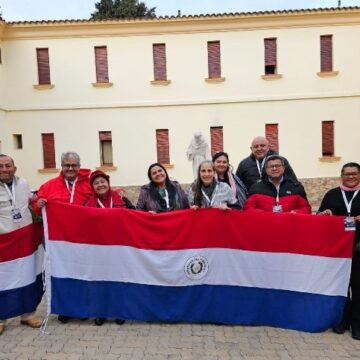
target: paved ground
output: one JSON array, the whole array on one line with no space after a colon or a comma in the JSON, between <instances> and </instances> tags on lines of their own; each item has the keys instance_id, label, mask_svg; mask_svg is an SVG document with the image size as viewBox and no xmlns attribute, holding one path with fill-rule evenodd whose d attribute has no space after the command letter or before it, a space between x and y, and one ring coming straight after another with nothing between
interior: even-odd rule
<instances>
[{"instance_id":1,"label":"paved ground","mask_svg":"<svg viewBox=\"0 0 360 360\"><path fill-rule=\"evenodd\" d=\"M38 331L19 324L19 319L12 319L8 324L6 330L0 338L0 359L35 360L81 360L96 359L113 360L117 359L148 360L185 360L189 359L204 360L253 359L264 360L279 359L283 360L294 359L360 359L360 341L352 340L350 334L336 335L330 331L319 334L313 334L263 327L231 326L176 324L171 325L130 322L120 326L110 321L99 327L95 326L92 321L73 321L65 325L58 323L56 316L51 316L47 328L47 334L41 337ZM45 314L45 307L42 303L38 312L40 316Z\"/></svg>"}]
</instances>

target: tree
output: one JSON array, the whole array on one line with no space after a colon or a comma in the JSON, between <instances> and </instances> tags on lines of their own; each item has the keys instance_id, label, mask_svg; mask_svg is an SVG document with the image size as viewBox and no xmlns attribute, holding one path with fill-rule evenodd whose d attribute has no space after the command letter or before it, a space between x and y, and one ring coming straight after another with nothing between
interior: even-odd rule
<instances>
[{"instance_id":1,"label":"tree","mask_svg":"<svg viewBox=\"0 0 360 360\"><path fill-rule=\"evenodd\" d=\"M157 7L148 8L144 2L139 2L139 0L101 0L95 4L96 11L91 15L91 19L95 20L110 19L115 18L119 19L134 18L152 18L156 17L155 11Z\"/></svg>"}]
</instances>

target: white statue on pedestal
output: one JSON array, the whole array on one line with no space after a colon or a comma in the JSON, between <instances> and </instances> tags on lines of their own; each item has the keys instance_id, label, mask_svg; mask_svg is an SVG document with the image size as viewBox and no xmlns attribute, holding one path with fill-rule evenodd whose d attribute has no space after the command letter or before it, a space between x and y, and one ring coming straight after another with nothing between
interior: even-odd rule
<instances>
[{"instance_id":1,"label":"white statue on pedestal","mask_svg":"<svg viewBox=\"0 0 360 360\"><path fill-rule=\"evenodd\" d=\"M198 168L201 162L205 160L211 160L211 155L209 146L207 142L203 136L201 132L195 132L187 151L186 155L187 155L188 160L193 162L193 171L194 179L198 178L197 177Z\"/></svg>"}]
</instances>

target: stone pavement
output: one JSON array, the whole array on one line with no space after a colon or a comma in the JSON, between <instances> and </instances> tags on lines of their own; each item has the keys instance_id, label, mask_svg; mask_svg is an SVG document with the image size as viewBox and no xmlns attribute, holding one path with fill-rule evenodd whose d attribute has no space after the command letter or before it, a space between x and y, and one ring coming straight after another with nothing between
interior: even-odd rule
<instances>
[{"instance_id":1,"label":"stone pavement","mask_svg":"<svg viewBox=\"0 0 360 360\"><path fill-rule=\"evenodd\" d=\"M125 359L130 360L188 360L192 359L201 360L235 360L248 359L267 360L278 359L282 360L299 359L360 359L360 341L353 340L349 333L342 335L336 335L330 331L319 334L314 334L264 327L203 325L193 324L155 324L135 322L128 322L121 326L110 321L99 327L94 325L92 321L73 320L67 324L60 324L55 316L51 316L47 328L47 334L41 337L37 329L32 329L19 324L19 318L10 320L4 333L0 338L0 360L88 360L92 359L107 360ZM45 316L45 306L43 303L37 312L40 316Z\"/></svg>"}]
</instances>

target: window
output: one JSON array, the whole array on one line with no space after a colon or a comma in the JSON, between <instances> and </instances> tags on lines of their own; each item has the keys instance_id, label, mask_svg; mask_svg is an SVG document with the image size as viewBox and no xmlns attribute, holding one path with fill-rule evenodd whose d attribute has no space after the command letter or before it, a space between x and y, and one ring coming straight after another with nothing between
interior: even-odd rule
<instances>
[{"instance_id":1,"label":"window","mask_svg":"<svg viewBox=\"0 0 360 360\"><path fill-rule=\"evenodd\" d=\"M44 167L45 169L56 168L55 155L55 149L54 134L52 133L43 133L42 136L43 156L44 163Z\"/></svg>"},{"instance_id":2,"label":"window","mask_svg":"<svg viewBox=\"0 0 360 360\"><path fill-rule=\"evenodd\" d=\"M157 81L166 81L167 79L166 58L166 45L164 44L153 44L153 53L154 75L154 80Z\"/></svg>"},{"instance_id":3,"label":"window","mask_svg":"<svg viewBox=\"0 0 360 360\"><path fill-rule=\"evenodd\" d=\"M48 48L37 48L36 51L37 55L38 73L38 84L41 85L47 85L51 84L50 77L49 56Z\"/></svg>"},{"instance_id":4,"label":"window","mask_svg":"<svg viewBox=\"0 0 360 360\"><path fill-rule=\"evenodd\" d=\"M322 35L324 36L320 36L320 46L321 72L331 72L333 71L333 67L332 40L332 35Z\"/></svg>"},{"instance_id":5,"label":"window","mask_svg":"<svg viewBox=\"0 0 360 360\"><path fill-rule=\"evenodd\" d=\"M156 131L156 135L157 155L157 161L162 164L170 164L169 149L169 138L168 129L157 129Z\"/></svg>"},{"instance_id":6,"label":"window","mask_svg":"<svg viewBox=\"0 0 360 360\"><path fill-rule=\"evenodd\" d=\"M326 157L327 156L334 156L334 121L323 121L322 124L322 156Z\"/></svg>"},{"instance_id":7,"label":"window","mask_svg":"<svg viewBox=\"0 0 360 360\"><path fill-rule=\"evenodd\" d=\"M277 39L275 38L265 38L264 41L265 66L265 75L269 75L278 73L277 72Z\"/></svg>"},{"instance_id":8,"label":"window","mask_svg":"<svg viewBox=\"0 0 360 360\"><path fill-rule=\"evenodd\" d=\"M21 149L23 148L22 135L20 134L13 134L14 146L15 149Z\"/></svg>"},{"instance_id":9,"label":"window","mask_svg":"<svg viewBox=\"0 0 360 360\"><path fill-rule=\"evenodd\" d=\"M0 64L2 64L2 50L0 47Z\"/></svg>"},{"instance_id":10,"label":"window","mask_svg":"<svg viewBox=\"0 0 360 360\"><path fill-rule=\"evenodd\" d=\"M211 148L211 153L213 156L216 152L220 151L223 151L223 127L221 126L219 127L212 127L210 128Z\"/></svg>"},{"instance_id":11,"label":"window","mask_svg":"<svg viewBox=\"0 0 360 360\"><path fill-rule=\"evenodd\" d=\"M101 165L104 166L113 166L113 159L112 140L112 136L111 131L103 131L99 133L100 147Z\"/></svg>"},{"instance_id":12,"label":"window","mask_svg":"<svg viewBox=\"0 0 360 360\"><path fill-rule=\"evenodd\" d=\"M99 46L94 48L95 50L95 55L96 77L96 82L99 83L108 83L109 81L108 68L107 47L105 46Z\"/></svg>"},{"instance_id":13,"label":"window","mask_svg":"<svg viewBox=\"0 0 360 360\"><path fill-rule=\"evenodd\" d=\"M207 43L208 53L208 75L209 79L221 78L221 70L220 49L220 41L210 41Z\"/></svg>"},{"instance_id":14,"label":"window","mask_svg":"<svg viewBox=\"0 0 360 360\"><path fill-rule=\"evenodd\" d=\"M268 141L269 141L269 145L270 149L278 153L279 153L278 133L278 124L266 124L265 127L265 136Z\"/></svg>"}]
</instances>

